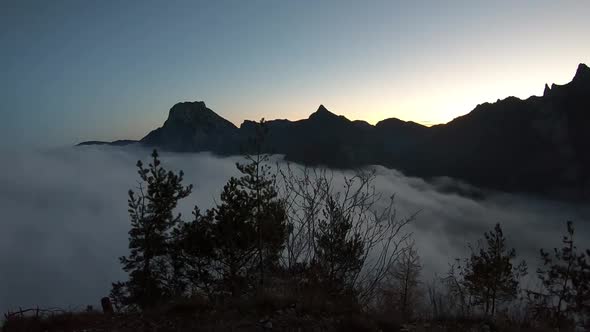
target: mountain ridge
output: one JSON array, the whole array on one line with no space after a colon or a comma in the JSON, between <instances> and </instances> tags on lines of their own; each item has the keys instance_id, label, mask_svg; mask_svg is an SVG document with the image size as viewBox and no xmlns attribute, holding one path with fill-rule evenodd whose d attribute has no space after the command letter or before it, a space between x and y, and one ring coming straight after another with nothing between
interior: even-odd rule
<instances>
[{"instance_id":1,"label":"mountain ridge","mask_svg":"<svg viewBox=\"0 0 590 332\"><path fill-rule=\"evenodd\" d=\"M409 175L427 178L441 176L454 177L478 186L512 192L530 192L548 196L590 197L590 112L590 67L580 63L572 80L564 85L546 85L542 96L532 96L524 100L511 96L493 103L480 103L470 112L446 123L427 127L417 123L393 118L385 119L374 125L358 120L353 121L331 112L322 105L306 119L293 121L283 119L266 121L267 134L264 152L284 154L287 160L310 165L323 165L336 168L351 168L377 164L398 169ZM245 153L249 141L253 138L259 125L256 121L246 120L238 127L214 112L202 102L180 102L170 109L169 116L163 126L152 131L139 141L141 145L177 152L190 152L209 151L222 155ZM98 142L85 142L81 145L96 144Z\"/></svg>"}]
</instances>

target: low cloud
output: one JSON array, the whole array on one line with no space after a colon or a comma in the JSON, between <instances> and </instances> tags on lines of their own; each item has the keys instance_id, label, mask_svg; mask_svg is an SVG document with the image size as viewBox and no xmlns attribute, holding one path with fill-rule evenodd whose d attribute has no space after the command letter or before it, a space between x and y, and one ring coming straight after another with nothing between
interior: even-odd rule
<instances>
[{"instance_id":1,"label":"low cloud","mask_svg":"<svg viewBox=\"0 0 590 332\"><path fill-rule=\"evenodd\" d=\"M0 166L0 311L22 307L39 306L44 307L79 308L89 304L97 305L100 298L108 294L111 282L125 278L117 258L127 253L127 234L129 227L126 202L128 190L137 186L136 160L148 160L150 151L138 148L85 147L9 153ZM398 214L404 216L421 211L408 230L413 232L424 267L424 277L430 279L434 273L442 273L453 259L467 254L466 244L477 240L498 221L502 224L511 246L531 263L538 261L538 249L558 246L567 220L574 220L580 244L590 238L590 208L586 205L577 205L516 195L483 192L450 179L439 179L429 183L417 178L407 177L396 171L376 166L376 188L386 196L395 194ZM194 184L193 194L180 205L179 209L186 217L195 204L203 209L212 205L229 177L238 174L235 165L239 157L220 158L206 153L194 154L164 154L161 159L166 167L185 171L185 182ZM474 198L458 195L451 187L463 192L479 193ZM338 172L338 176L351 174Z\"/></svg>"}]
</instances>

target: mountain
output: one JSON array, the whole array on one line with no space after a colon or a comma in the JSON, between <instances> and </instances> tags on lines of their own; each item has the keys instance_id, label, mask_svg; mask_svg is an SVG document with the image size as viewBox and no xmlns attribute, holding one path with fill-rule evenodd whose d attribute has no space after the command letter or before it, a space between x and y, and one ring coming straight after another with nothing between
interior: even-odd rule
<instances>
[{"instance_id":1,"label":"mountain","mask_svg":"<svg viewBox=\"0 0 590 332\"><path fill-rule=\"evenodd\" d=\"M138 141L132 140L118 140L110 142L98 141L88 141L80 143L76 146L95 145L103 145L120 146L124 146L136 143L138 143Z\"/></svg>"},{"instance_id":2,"label":"mountain","mask_svg":"<svg viewBox=\"0 0 590 332\"><path fill-rule=\"evenodd\" d=\"M152 131L140 141L143 145L157 147L169 151L183 152L204 151L211 151L224 154L240 152L235 147L237 143L238 135L238 129L234 124L218 115L210 109L206 107L205 102L186 102L178 103L171 108L169 115L163 126Z\"/></svg>"},{"instance_id":3,"label":"mountain","mask_svg":"<svg viewBox=\"0 0 590 332\"><path fill-rule=\"evenodd\" d=\"M590 70L585 64L580 64L573 80L564 86L553 85L540 97L531 97L525 100L510 97L492 104L487 103L477 106L471 113L453 120L449 124L432 127L432 137L426 140L419 150L424 157L409 161L417 174L444 175L460 178L474 184L509 191L523 191L562 196L579 195L590 196Z\"/></svg>"},{"instance_id":4,"label":"mountain","mask_svg":"<svg viewBox=\"0 0 590 332\"><path fill-rule=\"evenodd\" d=\"M445 176L457 178L478 186L513 192L527 192L560 197L590 197L590 67L580 64L572 81L564 85L545 85L543 96L532 96L525 100L511 97L492 103L480 104L471 112L448 123L429 127L392 118L381 121L374 126L362 121L352 121L329 111L322 105L307 119L297 121L273 120L266 122L267 132L264 147L265 152L284 154L286 159L309 165L322 165L338 168L350 168L370 164L378 164L398 169L409 175L427 178ZM141 140L140 144L169 151L184 152L210 151L224 155L241 153L247 150L250 141L255 137L259 123L246 120L238 128L205 106L205 102L183 102L173 106L163 126L151 132ZM114 143L88 142L80 144L123 144L119 141Z\"/></svg>"}]
</instances>

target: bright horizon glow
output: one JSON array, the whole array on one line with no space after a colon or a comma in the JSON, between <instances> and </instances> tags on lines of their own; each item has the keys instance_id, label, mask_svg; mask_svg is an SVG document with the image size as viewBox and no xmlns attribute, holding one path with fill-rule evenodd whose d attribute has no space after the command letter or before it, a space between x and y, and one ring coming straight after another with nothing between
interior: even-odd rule
<instances>
[{"instance_id":1,"label":"bright horizon glow","mask_svg":"<svg viewBox=\"0 0 590 332\"><path fill-rule=\"evenodd\" d=\"M171 107L177 102L202 100L218 114L238 125L244 120L284 118L294 120L307 118L321 103L334 113L373 124L392 117L429 125L444 123L469 112L479 104L513 96L521 98L542 94L545 83L565 84L571 80L579 63L590 64L589 21L590 1L519 0L487 2L453 0L446 2L419 0L411 2L388 0L360 1L333 1L329 0L280 2L266 0L202 2L116 1L82 2L72 0L0 2L0 113L0 145L41 146L69 145L86 140L138 139L163 123Z\"/></svg>"},{"instance_id":2,"label":"bright horizon glow","mask_svg":"<svg viewBox=\"0 0 590 332\"><path fill-rule=\"evenodd\" d=\"M542 81L539 74L535 72L534 66L523 66L519 72L516 68L512 71L508 70L504 73L506 77L502 78L498 73L488 73L484 71L478 71L475 75L489 77L489 82L471 86L466 82L456 78L450 72L439 81L440 87L429 85L425 86L430 93L425 92L425 99L417 95L407 95L398 103L388 101L384 98L368 105L363 105L364 100L355 101L352 97L338 99L334 99L331 104L319 101L315 104L298 104L290 106L283 105L285 112L285 116L271 117L272 110L280 106L280 100L275 104L271 103L267 106L261 104L263 111L259 112L258 117L250 118L228 117L230 121L239 127L244 120L258 120L263 117L268 120L283 119L294 121L308 118L321 103L330 111L336 114L345 116L350 120L362 120L374 125L380 121L390 118L396 118L406 121L411 121L428 126L446 123L473 110L476 106L487 102L492 103L513 96L522 99L526 99L532 96L542 96L545 84L553 84L562 85L570 82L574 75L578 64L571 66L557 64L547 71L554 79ZM226 113L230 114L227 110L217 109L204 99L207 106L222 116ZM372 114L362 113L363 108L372 110ZM167 116L167 111L162 113L162 124ZM504 83L502 85L496 84L497 80ZM360 94L367 93L366 91L359 91ZM197 101L195 100L181 100L185 101ZM390 94L395 96L395 91ZM378 96L372 96L374 100Z\"/></svg>"}]
</instances>

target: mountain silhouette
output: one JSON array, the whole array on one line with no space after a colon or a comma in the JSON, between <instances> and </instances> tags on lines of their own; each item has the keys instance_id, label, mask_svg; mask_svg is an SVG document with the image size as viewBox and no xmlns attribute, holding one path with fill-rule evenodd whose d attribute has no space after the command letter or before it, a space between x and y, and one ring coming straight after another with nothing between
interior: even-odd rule
<instances>
[{"instance_id":1,"label":"mountain silhouette","mask_svg":"<svg viewBox=\"0 0 590 332\"><path fill-rule=\"evenodd\" d=\"M296 121L274 120L266 121L267 133L263 146L265 152L284 154L287 160L310 165L323 165L335 168L351 168L374 164L398 169L409 175L427 178L445 176L456 178L478 186L512 192L527 192L556 197L583 198L590 196L590 69L584 64L580 64L572 81L564 85L545 85L543 96L532 96L525 100L514 97L478 105L474 110L445 124L430 127L393 118L381 121L374 126L364 121L353 121L331 112L322 105L306 119ZM146 146L177 152L191 152L208 151L224 155L247 152L248 142L255 136L259 122L245 120L239 128L206 107L205 102L182 102L173 106L164 125L145 136L139 143ZM81 145L96 144L126 145L135 141L119 141L110 143L91 141Z\"/></svg>"},{"instance_id":2,"label":"mountain silhouette","mask_svg":"<svg viewBox=\"0 0 590 332\"><path fill-rule=\"evenodd\" d=\"M168 118L162 127L152 131L140 141L143 145L158 147L163 150L179 152L208 151L225 154L235 152L231 147L237 143L238 129L234 124L218 115L213 111L205 106L205 102L186 102L178 103L171 108Z\"/></svg>"}]
</instances>

